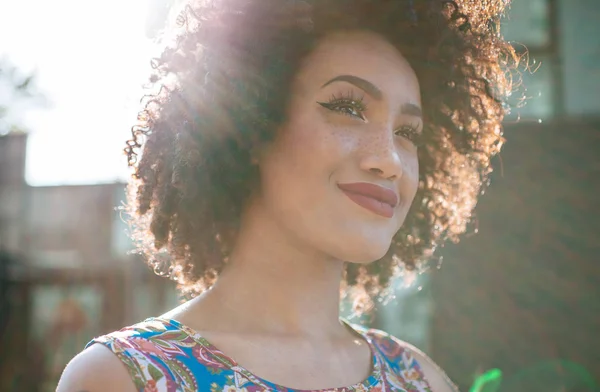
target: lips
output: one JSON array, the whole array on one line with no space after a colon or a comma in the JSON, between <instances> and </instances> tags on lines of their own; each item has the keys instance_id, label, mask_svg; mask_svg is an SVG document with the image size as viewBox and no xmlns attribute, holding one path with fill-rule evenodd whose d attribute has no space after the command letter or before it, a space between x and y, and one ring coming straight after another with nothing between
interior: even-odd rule
<instances>
[{"instance_id":1,"label":"lips","mask_svg":"<svg viewBox=\"0 0 600 392\"><path fill-rule=\"evenodd\" d=\"M398 204L399 200L398 195L393 191L385 187L370 183L359 182L361 183L352 183L338 184L338 188L344 192L351 200L360 206L383 217L389 218L393 217L395 208Z\"/></svg>"}]
</instances>

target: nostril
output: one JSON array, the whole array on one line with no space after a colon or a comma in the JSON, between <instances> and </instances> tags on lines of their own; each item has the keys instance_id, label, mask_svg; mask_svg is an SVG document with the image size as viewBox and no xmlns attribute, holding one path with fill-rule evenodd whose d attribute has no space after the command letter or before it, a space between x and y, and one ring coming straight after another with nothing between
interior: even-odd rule
<instances>
[{"instance_id":1,"label":"nostril","mask_svg":"<svg viewBox=\"0 0 600 392\"><path fill-rule=\"evenodd\" d=\"M385 175L384 171L378 168L370 168L369 170L370 172L379 176L383 176ZM396 179L397 177L397 175L386 176L385 178L392 181Z\"/></svg>"}]
</instances>

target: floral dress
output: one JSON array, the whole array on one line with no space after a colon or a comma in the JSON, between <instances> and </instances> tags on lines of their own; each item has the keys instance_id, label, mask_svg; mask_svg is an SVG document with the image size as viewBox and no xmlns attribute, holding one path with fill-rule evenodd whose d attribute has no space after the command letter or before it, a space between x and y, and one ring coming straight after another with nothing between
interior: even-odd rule
<instances>
[{"instance_id":1,"label":"floral dress","mask_svg":"<svg viewBox=\"0 0 600 392\"><path fill-rule=\"evenodd\" d=\"M92 340L86 347L98 343L107 347L117 356L127 369L138 391L149 392L181 392L196 391L219 392L223 391L264 392L270 391L285 392L301 392L265 380L253 374L239 365L231 358L212 345L195 331L174 320L151 318L140 323ZM425 379L420 366L413 357L409 349L395 338L381 331L348 324L367 341L373 354L372 374L365 380L352 386L318 391L301 391L305 392L348 392L352 391L363 392L431 392L431 388Z\"/></svg>"}]
</instances>

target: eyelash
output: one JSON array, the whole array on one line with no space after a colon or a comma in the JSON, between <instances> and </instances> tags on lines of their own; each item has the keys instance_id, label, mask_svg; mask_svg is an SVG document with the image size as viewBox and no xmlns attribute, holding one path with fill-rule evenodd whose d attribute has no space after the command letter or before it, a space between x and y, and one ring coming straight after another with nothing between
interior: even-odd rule
<instances>
[{"instance_id":1,"label":"eyelash","mask_svg":"<svg viewBox=\"0 0 600 392\"><path fill-rule=\"evenodd\" d=\"M364 121L366 120L363 114L367 109L366 105L364 104L363 97L355 98L352 90L347 93L347 96L337 97L333 94L328 102L316 102L320 105L329 110L340 113L340 114L358 118ZM409 124L411 125L404 125L394 131L395 135L403 137L417 146L421 144L421 135L418 131L418 125ZM349 108L354 112L349 112L345 110L340 110L343 108Z\"/></svg>"},{"instance_id":2,"label":"eyelash","mask_svg":"<svg viewBox=\"0 0 600 392\"><path fill-rule=\"evenodd\" d=\"M343 115L360 118L361 120L365 121L366 119L363 114L367 109L364 103L364 97L354 98L354 94L351 89L346 96L337 97L333 94L328 102L316 102L319 104L329 110L337 112ZM355 112L353 113L343 110L340 110L343 108L349 108Z\"/></svg>"},{"instance_id":3,"label":"eyelash","mask_svg":"<svg viewBox=\"0 0 600 392\"><path fill-rule=\"evenodd\" d=\"M414 125L410 124L411 125L405 125L401 126L398 130L394 131L394 134L405 138L411 142L416 146L420 146L422 143L422 134L418 130L418 125Z\"/></svg>"}]
</instances>

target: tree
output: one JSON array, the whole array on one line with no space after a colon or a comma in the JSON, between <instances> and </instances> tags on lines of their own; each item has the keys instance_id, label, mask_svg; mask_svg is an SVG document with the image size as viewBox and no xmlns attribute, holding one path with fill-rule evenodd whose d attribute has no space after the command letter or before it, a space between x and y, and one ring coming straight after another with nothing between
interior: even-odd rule
<instances>
[{"instance_id":1,"label":"tree","mask_svg":"<svg viewBox=\"0 0 600 392\"><path fill-rule=\"evenodd\" d=\"M18 106L28 102L40 104L46 101L35 85L35 77L33 73L24 75L11 63L5 58L0 60L0 135L6 134L12 131L23 131L23 127L19 122Z\"/></svg>"}]
</instances>

